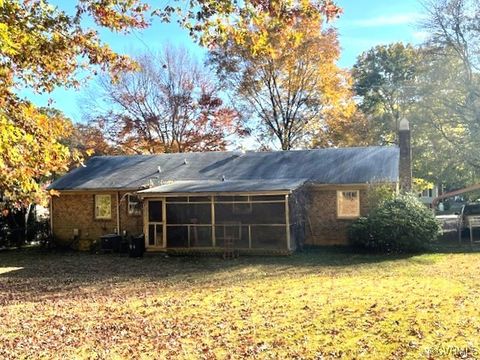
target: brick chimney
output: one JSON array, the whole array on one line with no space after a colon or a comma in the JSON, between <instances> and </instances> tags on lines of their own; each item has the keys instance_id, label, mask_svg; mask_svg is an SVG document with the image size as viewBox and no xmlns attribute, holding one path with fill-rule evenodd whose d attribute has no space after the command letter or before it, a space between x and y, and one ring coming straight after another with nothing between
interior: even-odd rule
<instances>
[{"instance_id":1,"label":"brick chimney","mask_svg":"<svg viewBox=\"0 0 480 360\"><path fill-rule=\"evenodd\" d=\"M411 191L412 185L412 159L411 138L411 134L409 125L409 121L404 117L399 124L399 133L398 137L399 141L400 156L399 163L399 177L400 189L402 192L406 192Z\"/></svg>"}]
</instances>

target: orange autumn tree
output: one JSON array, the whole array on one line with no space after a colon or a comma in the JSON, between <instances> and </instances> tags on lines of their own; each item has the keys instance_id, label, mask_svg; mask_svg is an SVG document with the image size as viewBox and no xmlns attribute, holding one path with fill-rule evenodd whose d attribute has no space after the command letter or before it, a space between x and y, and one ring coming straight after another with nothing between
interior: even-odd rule
<instances>
[{"instance_id":1,"label":"orange autumn tree","mask_svg":"<svg viewBox=\"0 0 480 360\"><path fill-rule=\"evenodd\" d=\"M340 52L336 30L326 27L326 22L331 16L340 14L340 10L329 1L303 1L282 0L278 1L248 1L241 10L234 15L217 18L218 23L205 32L204 37L210 44L210 61L226 88L230 90L243 113L252 116L248 124L262 141L267 144L274 144L285 151L298 146L323 146L334 145L339 142L336 138L325 139L331 133L338 135L338 128L349 128L343 123L351 121L355 108L352 97L349 74L336 65Z\"/></svg>"},{"instance_id":2,"label":"orange autumn tree","mask_svg":"<svg viewBox=\"0 0 480 360\"><path fill-rule=\"evenodd\" d=\"M46 0L0 0L0 202L18 207L45 200L45 193L42 189L43 184L53 173L65 171L71 162L80 160L79 155L76 151L71 151L62 141L71 134L73 128L70 121L51 112L36 108L33 104L17 95L22 89L28 88L38 93L49 92L58 86L69 87L78 87L81 83L81 77L98 68L109 71L114 76L120 71L135 68L135 64L126 57L117 54L99 40L98 34L95 30L82 28L82 22L86 16L90 16L98 25L117 31L127 31L132 28L140 28L148 26L143 15L147 7L137 0L78 0L75 14L68 14L51 5Z\"/></svg>"}]
</instances>

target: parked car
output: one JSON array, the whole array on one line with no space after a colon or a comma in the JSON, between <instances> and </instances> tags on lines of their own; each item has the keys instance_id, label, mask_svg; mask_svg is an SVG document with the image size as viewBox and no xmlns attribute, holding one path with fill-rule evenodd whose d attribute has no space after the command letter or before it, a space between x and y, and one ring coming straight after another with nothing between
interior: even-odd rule
<instances>
[{"instance_id":1,"label":"parked car","mask_svg":"<svg viewBox=\"0 0 480 360\"><path fill-rule=\"evenodd\" d=\"M458 224L459 228L462 233L462 235L465 235L469 230L468 223L469 225L468 219L469 217L474 216L480 216L480 203L470 203L463 205L463 206L459 214L458 219Z\"/></svg>"}]
</instances>

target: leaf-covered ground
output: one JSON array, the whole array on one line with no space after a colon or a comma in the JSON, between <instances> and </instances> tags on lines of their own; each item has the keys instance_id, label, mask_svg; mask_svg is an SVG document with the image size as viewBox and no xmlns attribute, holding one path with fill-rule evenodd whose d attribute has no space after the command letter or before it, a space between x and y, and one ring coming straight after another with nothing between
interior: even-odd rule
<instances>
[{"instance_id":1,"label":"leaf-covered ground","mask_svg":"<svg viewBox=\"0 0 480 360\"><path fill-rule=\"evenodd\" d=\"M138 259L112 255L94 255L73 253L45 254L35 250L0 252L0 358L76 358L237 359L244 358L277 359L295 358L299 359L362 358L370 359L467 358L480 358L480 253L431 254L408 257L386 257L349 254L325 250L285 257L246 257L231 261L214 258L190 258L155 256Z\"/></svg>"}]
</instances>

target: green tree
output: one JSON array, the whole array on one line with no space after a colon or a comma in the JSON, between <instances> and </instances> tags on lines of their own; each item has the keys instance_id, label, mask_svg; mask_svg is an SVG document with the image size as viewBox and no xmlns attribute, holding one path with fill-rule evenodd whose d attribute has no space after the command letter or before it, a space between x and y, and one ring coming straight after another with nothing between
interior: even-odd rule
<instances>
[{"instance_id":1,"label":"green tree","mask_svg":"<svg viewBox=\"0 0 480 360\"><path fill-rule=\"evenodd\" d=\"M399 122L408 112L411 106L415 101L415 82L417 75L418 50L410 44L394 43L395 44L377 46L365 52L359 56L352 70L354 82L353 87L356 94L361 97L360 108L369 119L373 133L373 141L378 144L389 144L395 142Z\"/></svg>"},{"instance_id":2,"label":"green tree","mask_svg":"<svg viewBox=\"0 0 480 360\"><path fill-rule=\"evenodd\" d=\"M465 85L465 79L462 75L463 64L454 53L438 55L426 48L419 61L421 69L416 88L416 102L411 108L408 116L412 124L414 172L415 176L438 184L442 183L449 188L458 188L477 181L478 166L476 160L478 156L478 150L472 147L478 140L472 138L467 105L469 92Z\"/></svg>"},{"instance_id":3,"label":"green tree","mask_svg":"<svg viewBox=\"0 0 480 360\"><path fill-rule=\"evenodd\" d=\"M442 184L449 188L461 187L475 181L477 171L474 159L479 155L473 145L479 141L472 136L475 132L475 125L472 121L471 93L468 86L469 80L463 62L454 50L426 44L417 48L410 45L392 44L374 48L361 55L353 69L354 87L361 100L359 107L368 119L374 143L385 144L395 142L398 121L404 116L411 122L413 155L413 172L415 177L437 184Z\"/></svg>"},{"instance_id":4,"label":"green tree","mask_svg":"<svg viewBox=\"0 0 480 360\"><path fill-rule=\"evenodd\" d=\"M436 110L435 126L439 129L440 135L451 144L464 160L465 165L478 171L480 167L480 154L478 150L480 146L480 28L480 0L432 0L427 3L428 16L423 25L425 29L430 35L427 41L434 63L438 70L437 76L441 80L434 83L440 86L437 88L438 100L435 104Z\"/></svg>"},{"instance_id":5,"label":"green tree","mask_svg":"<svg viewBox=\"0 0 480 360\"><path fill-rule=\"evenodd\" d=\"M349 239L352 246L358 247L370 251L377 251L386 253L397 252L415 252L423 250L430 244L437 239L440 232L440 226L431 210L424 206L415 195L409 194L400 194L400 195L388 197L373 208L367 217L361 217L349 226Z\"/></svg>"}]
</instances>

